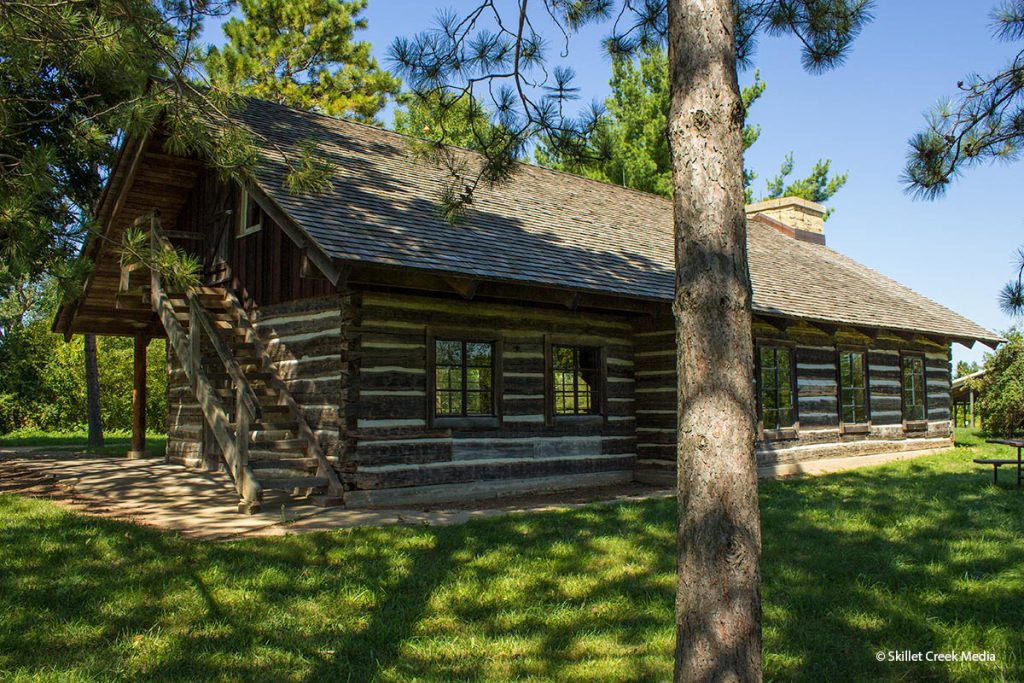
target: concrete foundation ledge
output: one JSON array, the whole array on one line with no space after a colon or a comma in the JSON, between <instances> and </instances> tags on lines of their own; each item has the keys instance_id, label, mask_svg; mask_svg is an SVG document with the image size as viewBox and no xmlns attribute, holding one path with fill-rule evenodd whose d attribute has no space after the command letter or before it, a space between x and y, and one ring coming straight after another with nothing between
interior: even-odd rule
<instances>
[{"instance_id":1,"label":"concrete foundation ledge","mask_svg":"<svg viewBox=\"0 0 1024 683\"><path fill-rule=\"evenodd\" d=\"M518 495L547 493L555 491L626 484L634 480L633 472L629 470L505 480L491 480L449 484L346 491L345 500L347 508L374 508L478 501Z\"/></svg>"},{"instance_id":2,"label":"concrete foundation ledge","mask_svg":"<svg viewBox=\"0 0 1024 683\"><path fill-rule=\"evenodd\" d=\"M758 477L763 478L769 478L808 475L820 475L915 458L947 450L951 447L945 446L906 451L887 452L868 455L826 458L793 462L777 463L758 467Z\"/></svg>"},{"instance_id":3,"label":"concrete foundation ledge","mask_svg":"<svg viewBox=\"0 0 1024 683\"><path fill-rule=\"evenodd\" d=\"M948 438L874 442L875 448L867 453L838 453L835 445L805 446L789 449L790 453L802 451L803 458L758 464L758 477L765 478L825 474L903 460L948 450L954 446ZM674 485L676 480L675 462L660 460L638 460L634 481L654 485ZM816 451L830 453L831 457L814 457Z\"/></svg>"}]
</instances>

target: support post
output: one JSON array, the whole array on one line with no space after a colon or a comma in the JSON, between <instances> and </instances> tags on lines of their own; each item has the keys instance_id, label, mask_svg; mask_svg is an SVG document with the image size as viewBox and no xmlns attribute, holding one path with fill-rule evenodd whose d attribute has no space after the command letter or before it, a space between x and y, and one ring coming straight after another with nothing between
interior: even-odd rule
<instances>
[{"instance_id":1,"label":"support post","mask_svg":"<svg viewBox=\"0 0 1024 683\"><path fill-rule=\"evenodd\" d=\"M134 339L134 380L132 394L132 446L126 457L130 459L137 459L148 457L149 453L146 450L146 413L147 391L147 354L148 339L144 333L137 333Z\"/></svg>"},{"instance_id":2,"label":"support post","mask_svg":"<svg viewBox=\"0 0 1024 683\"><path fill-rule=\"evenodd\" d=\"M974 404L974 392L972 387L969 391L969 395L970 427L973 428L977 425L975 423Z\"/></svg>"}]
</instances>

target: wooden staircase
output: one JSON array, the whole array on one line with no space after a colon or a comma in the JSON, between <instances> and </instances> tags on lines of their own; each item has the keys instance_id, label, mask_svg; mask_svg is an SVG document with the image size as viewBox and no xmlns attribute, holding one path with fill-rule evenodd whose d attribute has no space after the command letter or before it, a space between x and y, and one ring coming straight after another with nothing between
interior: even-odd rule
<instances>
[{"instance_id":1,"label":"wooden staircase","mask_svg":"<svg viewBox=\"0 0 1024 683\"><path fill-rule=\"evenodd\" d=\"M303 414L274 369L268 351L252 325L249 316L233 293L224 287L194 287L185 292L166 292L158 272L148 272L150 282L139 286L130 266L122 277L122 297L141 295L159 316L170 341L170 347L184 369L209 430L240 495L239 510L250 513L260 510L265 490L280 490L320 505L343 505L343 487ZM148 218L152 249L174 249L161 232L158 216Z\"/></svg>"}]
</instances>

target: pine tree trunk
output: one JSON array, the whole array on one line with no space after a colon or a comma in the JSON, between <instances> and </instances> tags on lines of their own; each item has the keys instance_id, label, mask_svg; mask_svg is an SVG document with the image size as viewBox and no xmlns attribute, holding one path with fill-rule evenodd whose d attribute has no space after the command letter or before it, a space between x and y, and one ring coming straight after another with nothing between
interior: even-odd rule
<instances>
[{"instance_id":1,"label":"pine tree trunk","mask_svg":"<svg viewBox=\"0 0 1024 683\"><path fill-rule=\"evenodd\" d=\"M760 526L756 479L751 290L746 254L742 145L743 109L737 79L731 0L669 0L669 55L671 91L669 136L673 167L675 239L677 274L674 310L677 333L677 364L679 380L678 491L679 504L676 681L759 681L761 677L760 578Z\"/></svg>"},{"instance_id":2,"label":"pine tree trunk","mask_svg":"<svg viewBox=\"0 0 1024 683\"><path fill-rule=\"evenodd\" d=\"M97 348L95 335L88 334L84 336L84 343L86 375L88 437L88 443L90 447L102 446L104 441L102 419L100 404L100 393L97 354Z\"/></svg>"}]
</instances>

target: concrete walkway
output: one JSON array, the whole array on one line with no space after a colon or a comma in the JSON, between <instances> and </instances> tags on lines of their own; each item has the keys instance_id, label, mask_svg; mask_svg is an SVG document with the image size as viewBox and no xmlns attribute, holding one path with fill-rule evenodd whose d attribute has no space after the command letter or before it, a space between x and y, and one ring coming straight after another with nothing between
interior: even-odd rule
<instances>
[{"instance_id":1,"label":"concrete walkway","mask_svg":"<svg viewBox=\"0 0 1024 683\"><path fill-rule=\"evenodd\" d=\"M37 489L43 480L54 483L43 495L58 503L82 512L131 521L197 538L214 539L278 535L364 526L397 525L448 525L464 523L469 520L513 513L573 508L592 502L617 502L672 495L669 489L634 486L627 495L616 495L612 492L595 492L599 498L577 502L559 502L549 495L530 501L516 500L492 507L445 509L373 509L319 508L308 504L275 502L268 497L261 512L251 515L239 514L236 509L238 498L227 475L220 472L202 472L163 462L158 459L138 460L35 449L0 449L0 491L18 492L19 488L11 482L21 481ZM40 490L26 491L27 495L40 495Z\"/></svg>"}]
</instances>

